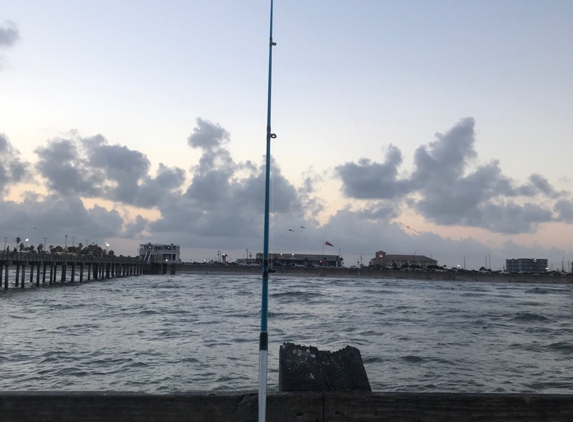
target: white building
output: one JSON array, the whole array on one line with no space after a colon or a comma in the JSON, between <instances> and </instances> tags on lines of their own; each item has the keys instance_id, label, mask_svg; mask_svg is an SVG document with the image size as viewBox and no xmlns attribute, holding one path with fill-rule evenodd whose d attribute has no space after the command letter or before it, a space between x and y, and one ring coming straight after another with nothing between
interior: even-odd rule
<instances>
[{"instance_id":1,"label":"white building","mask_svg":"<svg viewBox=\"0 0 573 422\"><path fill-rule=\"evenodd\" d=\"M154 244L148 243L139 245L139 258L149 263L166 263L181 262L180 255L180 246L172 244Z\"/></svg>"}]
</instances>

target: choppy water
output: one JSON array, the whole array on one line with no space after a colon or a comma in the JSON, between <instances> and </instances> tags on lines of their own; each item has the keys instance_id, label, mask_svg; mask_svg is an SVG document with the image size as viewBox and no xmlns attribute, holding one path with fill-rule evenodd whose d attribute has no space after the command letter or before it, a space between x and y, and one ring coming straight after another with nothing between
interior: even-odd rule
<instances>
[{"instance_id":1,"label":"choppy water","mask_svg":"<svg viewBox=\"0 0 573 422\"><path fill-rule=\"evenodd\" d=\"M278 277L271 279L269 310L269 391L277 390L279 345L288 341L334 351L349 344L360 349L371 384L374 391L558 393L573 393L573 287L569 285L546 285L518 284ZM0 390L96 390L166 392L201 390L253 390L257 388L260 285L260 276L187 275L144 276L83 284L9 290L0 292Z\"/></svg>"}]
</instances>

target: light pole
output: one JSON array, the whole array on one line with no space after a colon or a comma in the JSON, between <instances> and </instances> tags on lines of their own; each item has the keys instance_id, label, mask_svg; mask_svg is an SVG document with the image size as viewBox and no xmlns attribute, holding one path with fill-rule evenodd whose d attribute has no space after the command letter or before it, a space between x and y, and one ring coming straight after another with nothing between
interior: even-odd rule
<instances>
[{"instance_id":1,"label":"light pole","mask_svg":"<svg viewBox=\"0 0 573 422\"><path fill-rule=\"evenodd\" d=\"M72 246L75 246L75 236L72 236Z\"/></svg>"},{"instance_id":2,"label":"light pole","mask_svg":"<svg viewBox=\"0 0 573 422\"><path fill-rule=\"evenodd\" d=\"M66 233L65 238L65 249L67 246L67 240L68 236Z\"/></svg>"},{"instance_id":3,"label":"light pole","mask_svg":"<svg viewBox=\"0 0 573 422\"><path fill-rule=\"evenodd\" d=\"M105 248L106 252L106 254L109 246L110 246L108 242L105 242L106 250Z\"/></svg>"},{"instance_id":4,"label":"light pole","mask_svg":"<svg viewBox=\"0 0 573 422\"><path fill-rule=\"evenodd\" d=\"M26 243L25 244L26 250L27 248L27 244L29 240L27 237L25 240Z\"/></svg>"},{"instance_id":5,"label":"light pole","mask_svg":"<svg viewBox=\"0 0 573 422\"><path fill-rule=\"evenodd\" d=\"M44 241L44 252L46 249L46 242L48 238L47 237L43 237Z\"/></svg>"}]
</instances>

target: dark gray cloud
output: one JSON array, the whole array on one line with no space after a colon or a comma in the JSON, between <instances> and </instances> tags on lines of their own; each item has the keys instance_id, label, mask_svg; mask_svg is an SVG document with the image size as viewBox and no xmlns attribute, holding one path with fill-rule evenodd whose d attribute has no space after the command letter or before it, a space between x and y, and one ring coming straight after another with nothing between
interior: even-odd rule
<instances>
[{"instance_id":1,"label":"dark gray cloud","mask_svg":"<svg viewBox=\"0 0 573 422\"><path fill-rule=\"evenodd\" d=\"M106 238L121 236L124 222L122 216L115 210L109 210L97 205L90 208L85 207L80 197L76 196L63 196L56 194L45 196L28 193L24 197L22 202L0 200L0 226L10 245L14 246L16 237L29 238L32 244L44 243L45 236L47 245L65 245L65 235L70 246L72 242L85 244L88 237L93 242L103 243Z\"/></svg>"},{"instance_id":2,"label":"dark gray cloud","mask_svg":"<svg viewBox=\"0 0 573 422\"><path fill-rule=\"evenodd\" d=\"M90 198L102 198L126 204L147 208L151 208L155 206L174 190L178 189L185 181L185 172L181 169L160 164L155 177L149 175L151 164L144 154L119 145L109 145L104 136L98 135L90 138L80 139L55 139L48 141L48 146L37 148L35 152L38 156L36 167L40 175L46 179L47 187L52 191L62 195L77 195Z\"/></svg>"},{"instance_id":3,"label":"dark gray cloud","mask_svg":"<svg viewBox=\"0 0 573 422\"><path fill-rule=\"evenodd\" d=\"M5 21L3 25L0 28L0 47L6 46L7 47L12 46L20 37L19 32L16 26L13 22L9 21Z\"/></svg>"},{"instance_id":4,"label":"dark gray cloud","mask_svg":"<svg viewBox=\"0 0 573 422\"><path fill-rule=\"evenodd\" d=\"M374 204L368 205L362 208L356 212L358 217L362 219L371 220L384 220L388 221L389 219L397 217L399 214L399 207L397 207L395 203L383 201L378 201L380 202Z\"/></svg>"},{"instance_id":5,"label":"dark gray cloud","mask_svg":"<svg viewBox=\"0 0 573 422\"><path fill-rule=\"evenodd\" d=\"M387 199L408 194L410 189L404 181L398 179L398 170L403 160L402 153L397 147L390 145L385 154L385 159L383 163L375 163L368 159L362 159L357 163L347 163L334 169L344 182L342 190L345 195L357 199Z\"/></svg>"},{"instance_id":6,"label":"dark gray cloud","mask_svg":"<svg viewBox=\"0 0 573 422\"><path fill-rule=\"evenodd\" d=\"M8 138L4 135L0 133L0 194L5 194L10 185L29 180L31 176L29 169L29 165L27 162L20 160L19 153L11 144Z\"/></svg>"},{"instance_id":7,"label":"dark gray cloud","mask_svg":"<svg viewBox=\"0 0 573 422\"><path fill-rule=\"evenodd\" d=\"M557 214L557 221L565 222L569 224L573 224L573 202L570 200L562 199L557 201L554 207L554 210Z\"/></svg>"},{"instance_id":8,"label":"dark gray cloud","mask_svg":"<svg viewBox=\"0 0 573 422\"><path fill-rule=\"evenodd\" d=\"M203 150L198 165L191 168L192 175L190 185L182 196L173 195L157 206L161 213L161 218L150 224L150 229L157 233L168 233L176 238L181 233L185 233L203 246L208 246L225 239L226 244L244 245L250 238L252 242L261 237L263 221L265 173L263 164L258 166L249 161L245 163L235 163L225 146L229 139L228 133L218 125L202 119L197 119L197 127L189 138L189 146ZM305 211L311 207L317 207L310 194L312 190L312 179L305 182L305 192L300 194L294 186L282 174L276 162L271 160L271 211L276 217L287 214L298 221L303 220ZM293 224L291 220L277 223L279 225Z\"/></svg>"},{"instance_id":9,"label":"dark gray cloud","mask_svg":"<svg viewBox=\"0 0 573 422\"><path fill-rule=\"evenodd\" d=\"M64 196L77 195L88 197L101 197L103 194L103 187L105 179L98 170L90 167L88 161L80 156L77 143L72 140L68 140L56 138L48 141L47 147L39 147L34 151L38 156L38 160L36 163L36 168L39 174L46 179L46 183L49 190Z\"/></svg>"},{"instance_id":10,"label":"dark gray cloud","mask_svg":"<svg viewBox=\"0 0 573 422\"><path fill-rule=\"evenodd\" d=\"M219 125L197 117L196 121L197 127L193 129L193 133L188 138L188 145L194 148L200 148L204 150L209 150L219 148L225 143L229 141L230 137L229 133Z\"/></svg>"},{"instance_id":11,"label":"dark gray cloud","mask_svg":"<svg viewBox=\"0 0 573 422\"><path fill-rule=\"evenodd\" d=\"M399 167L402 163L402 154L395 146L387 152L384 162L380 164L364 159L356 163L348 163L335 169L343 184L343 193L348 197L356 199L382 199L401 198L427 219L440 225L457 225L478 227L501 233L521 233L534 231L539 223L552 221L554 217L551 209L528 202L524 204L523 198L538 197L556 199L564 195L553 188L545 177L533 173L525 184L520 184L501 173L500 162L495 160L485 165L474 165L478 155L475 150L475 122L471 117L462 120L445 133L436 133L436 140L418 148L414 155L414 168L410 175L399 179ZM381 218L394 215L389 212L372 212L370 207L362 214Z\"/></svg>"},{"instance_id":12,"label":"dark gray cloud","mask_svg":"<svg viewBox=\"0 0 573 422\"><path fill-rule=\"evenodd\" d=\"M125 223L125 229L121 237L129 239L135 238L139 238L146 229L149 223L149 220L145 218L140 215L137 215L135 220Z\"/></svg>"}]
</instances>

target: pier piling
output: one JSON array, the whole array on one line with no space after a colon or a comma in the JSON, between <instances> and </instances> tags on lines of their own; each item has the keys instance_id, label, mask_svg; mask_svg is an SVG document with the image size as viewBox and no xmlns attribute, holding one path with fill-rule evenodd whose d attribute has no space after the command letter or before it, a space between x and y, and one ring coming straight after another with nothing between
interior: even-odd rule
<instances>
[{"instance_id":1,"label":"pier piling","mask_svg":"<svg viewBox=\"0 0 573 422\"><path fill-rule=\"evenodd\" d=\"M9 280L10 266L15 266L15 274L14 287L26 288L26 268L29 264L29 278L30 286L34 286L34 272L36 273L35 286L40 287L40 277L42 277L42 284L46 283L47 278L50 285L56 283L59 275L60 283L65 284L68 278L68 267L70 267L69 283L75 283L78 278L80 283L84 282L84 270L87 270L87 281L94 280L110 279L145 274L140 268L151 265L136 258L107 256L108 257L96 257L89 255L65 254L66 255L22 252L16 252L0 251L0 289L8 290L11 286ZM75 275L79 269L79 277ZM60 272L58 275L58 266L60 266Z\"/></svg>"}]
</instances>

